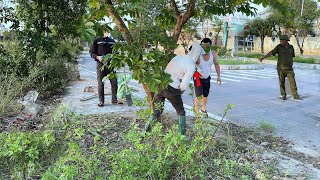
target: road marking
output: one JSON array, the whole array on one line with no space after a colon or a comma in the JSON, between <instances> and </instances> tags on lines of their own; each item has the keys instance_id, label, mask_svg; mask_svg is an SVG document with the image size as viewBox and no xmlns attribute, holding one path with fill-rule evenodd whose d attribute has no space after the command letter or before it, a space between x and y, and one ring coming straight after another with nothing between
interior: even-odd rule
<instances>
[{"instance_id":1,"label":"road marking","mask_svg":"<svg viewBox=\"0 0 320 180\"><path fill-rule=\"evenodd\" d=\"M224 73L233 75L231 74L235 74L241 76L247 76L251 77L249 76L253 77L251 76L258 78L271 78L271 76L267 76L254 74L243 72L239 73L241 72L232 73L234 72L222 72Z\"/></svg>"},{"instance_id":2,"label":"road marking","mask_svg":"<svg viewBox=\"0 0 320 180\"><path fill-rule=\"evenodd\" d=\"M241 82L241 80L234 79L226 78L221 74L220 77L221 75L221 79L222 81L225 80L237 82ZM210 74L211 78L216 78L216 75L212 74Z\"/></svg>"},{"instance_id":3,"label":"road marking","mask_svg":"<svg viewBox=\"0 0 320 180\"><path fill-rule=\"evenodd\" d=\"M228 77L235 78L249 80L257 80L259 79L245 77L239 76L230 75L224 74L222 72L221 77L222 80L225 76Z\"/></svg>"},{"instance_id":4,"label":"road marking","mask_svg":"<svg viewBox=\"0 0 320 180\"><path fill-rule=\"evenodd\" d=\"M277 73L276 72L272 72L268 73L269 72L265 72L261 71L263 72L257 72L254 71L250 72L242 72L240 73L249 74L254 74L262 76L266 76L275 77L277 76Z\"/></svg>"}]
</instances>

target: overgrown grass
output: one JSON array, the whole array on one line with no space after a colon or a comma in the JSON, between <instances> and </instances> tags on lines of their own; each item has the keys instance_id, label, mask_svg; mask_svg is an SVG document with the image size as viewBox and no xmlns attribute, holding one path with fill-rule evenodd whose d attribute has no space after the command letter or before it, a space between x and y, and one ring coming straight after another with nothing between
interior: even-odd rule
<instances>
[{"instance_id":1,"label":"overgrown grass","mask_svg":"<svg viewBox=\"0 0 320 180\"><path fill-rule=\"evenodd\" d=\"M240 65L253 64L257 64L259 63L251 60L245 60L229 59L219 59L219 64L222 65Z\"/></svg>"},{"instance_id":2,"label":"overgrown grass","mask_svg":"<svg viewBox=\"0 0 320 180\"><path fill-rule=\"evenodd\" d=\"M5 118L5 116L13 115L14 114L18 112L21 108L21 104L17 102L16 98L22 94L23 90L26 85L28 80L25 80L28 78L22 79L18 79L15 75L11 74L11 75L1 73L0 76L0 80L1 84L0 89L0 119Z\"/></svg>"},{"instance_id":3,"label":"overgrown grass","mask_svg":"<svg viewBox=\"0 0 320 180\"><path fill-rule=\"evenodd\" d=\"M143 123L137 124L128 117L119 115L97 116L80 116L61 108L54 115L43 129L32 132L8 132L0 134L0 179L56 179L184 179L210 179L214 177L218 179L252 179L259 178L269 179L273 177L275 170L269 166L249 158L242 158L243 152L237 148L233 137L232 131L228 130L228 137L216 139L208 129L217 127L215 123L210 123L199 119L195 121L194 128L187 130L191 140L186 141L185 137L180 134L175 121L170 119L172 126L165 127L161 124L155 124L151 133L142 133ZM244 157L256 156L257 150L246 150Z\"/></svg>"}]
</instances>

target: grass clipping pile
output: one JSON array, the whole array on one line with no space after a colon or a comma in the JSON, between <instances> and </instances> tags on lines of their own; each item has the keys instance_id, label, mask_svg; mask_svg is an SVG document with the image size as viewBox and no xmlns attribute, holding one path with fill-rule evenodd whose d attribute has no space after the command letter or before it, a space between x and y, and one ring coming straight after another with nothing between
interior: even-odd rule
<instances>
[{"instance_id":1,"label":"grass clipping pile","mask_svg":"<svg viewBox=\"0 0 320 180\"><path fill-rule=\"evenodd\" d=\"M188 125L187 138L179 134L176 116L172 114L163 114L161 121L154 126L152 132L148 133L143 132L145 120L137 118L135 113L95 115L81 116L68 111L60 109L43 123L47 125L32 132L3 132L0 137L1 144L0 163L0 178L31 179L57 179L61 178L74 179L185 179L281 179L289 175L279 173L276 167L277 163L276 159L262 157L262 152L267 148L280 147L281 142L272 138L261 139L249 130L227 123L205 121L200 118L187 117L191 120ZM267 142L265 147L257 146L255 142Z\"/></svg>"}]
</instances>

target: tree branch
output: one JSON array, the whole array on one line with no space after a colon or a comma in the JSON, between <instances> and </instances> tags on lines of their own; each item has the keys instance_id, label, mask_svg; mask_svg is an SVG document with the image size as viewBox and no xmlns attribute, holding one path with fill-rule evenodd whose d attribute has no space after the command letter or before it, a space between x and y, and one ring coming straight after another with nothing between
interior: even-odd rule
<instances>
[{"instance_id":1,"label":"tree branch","mask_svg":"<svg viewBox=\"0 0 320 180\"><path fill-rule=\"evenodd\" d=\"M196 0L190 0L188 5L187 8L186 12L181 16L180 14L178 15L176 20L177 20L172 37L177 42L183 26L194 14L195 10L195 4Z\"/></svg>"},{"instance_id":2,"label":"tree branch","mask_svg":"<svg viewBox=\"0 0 320 180\"><path fill-rule=\"evenodd\" d=\"M176 0L170 0L172 6L176 15L176 16L180 16L180 12L175 1Z\"/></svg>"},{"instance_id":3,"label":"tree branch","mask_svg":"<svg viewBox=\"0 0 320 180\"><path fill-rule=\"evenodd\" d=\"M123 37L129 45L133 43L133 39L127 27L123 21L120 16L116 11L114 8L113 4L111 0L106 0L105 2L107 5L106 10L107 12L111 17L121 33Z\"/></svg>"}]
</instances>

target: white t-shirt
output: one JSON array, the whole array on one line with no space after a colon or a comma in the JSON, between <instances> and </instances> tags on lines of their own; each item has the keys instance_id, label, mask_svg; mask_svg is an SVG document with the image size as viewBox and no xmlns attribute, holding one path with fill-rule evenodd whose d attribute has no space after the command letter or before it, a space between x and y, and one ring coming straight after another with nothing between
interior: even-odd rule
<instances>
[{"instance_id":1,"label":"white t-shirt","mask_svg":"<svg viewBox=\"0 0 320 180\"><path fill-rule=\"evenodd\" d=\"M201 79L206 79L210 76L211 70L211 66L212 66L214 61L217 61L217 59L214 59L214 56L212 51L210 49L209 56L209 60L207 61L205 61L201 55L200 59L200 63L197 67L197 71L201 74Z\"/></svg>"}]
</instances>

